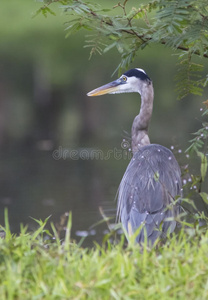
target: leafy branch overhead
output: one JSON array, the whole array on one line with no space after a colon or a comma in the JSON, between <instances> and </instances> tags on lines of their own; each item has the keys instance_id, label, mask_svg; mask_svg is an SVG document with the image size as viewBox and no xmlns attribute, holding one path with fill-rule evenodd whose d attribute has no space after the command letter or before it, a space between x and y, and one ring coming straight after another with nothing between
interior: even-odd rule
<instances>
[{"instance_id":1,"label":"leafy branch overhead","mask_svg":"<svg viewBox=\"0 0 208 300\"><path fill-rule=\"evenodd\" d=\"M208 58L208 3L203 0L156 0L150 1L146 4L140 4L135 1L129 0L125 0L113 6L109 5L109 9L104 8L104 2L100 5L91 1L73 0L44 0L45 5L39 9L38 13L42 12L46 17L47 13L53 14L53 12L49 7L53 2L58 2L69 18L66 26L67 36L81 29L89 31L85 47L91 47L90 55L97 53L102 54L116 47L121 56L121 61L117 69L120 72L127 68L134 59L140 49L144 49L147 45L154 44L161 44L178 51L179 57L178 91L179 97L182 98L189 93L197 94L201 94L203 89L207 85L208 75L202 78L203 65L194 63L194 57Z\"/></svg>"}]
</instances>

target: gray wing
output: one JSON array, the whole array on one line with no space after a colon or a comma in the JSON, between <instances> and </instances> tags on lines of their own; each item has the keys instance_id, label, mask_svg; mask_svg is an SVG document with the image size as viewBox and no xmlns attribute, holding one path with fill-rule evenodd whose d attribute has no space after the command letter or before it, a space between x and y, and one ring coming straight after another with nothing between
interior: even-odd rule
<instances>
[{"instance_id":1,"label":"gray wing","mask_svg":"<svg viewBox=\"0 0 208 300\"><path fill-rule=\"evenodd\" d=\"M180 212L180 205L174 203L176 195L181 195L182 185L180 168L174 156L170 150L160 145L151 144L143 147L135 153L127 168L119 187L118 200L118 214L127 233L130 235L141 226L143 227L135 240L140 243L144 241L144 235L147 234L147 238L149 242L154 243L159 235L167 233L168 229L171 233L175 229L176 223L174 220L164 221L168 218L173 218Z\"/></svg>"}]
</instances>

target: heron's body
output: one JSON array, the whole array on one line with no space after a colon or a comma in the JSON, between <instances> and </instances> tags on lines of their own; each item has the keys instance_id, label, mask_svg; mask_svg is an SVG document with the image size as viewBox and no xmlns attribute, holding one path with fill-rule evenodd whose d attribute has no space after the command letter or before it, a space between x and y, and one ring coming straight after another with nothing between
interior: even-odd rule
<instances>
[{"instance_id":1,"label":"heron's body","mask_svg":"<svg viewBox=\"0 0 208 300\"><path fill-rule=\"evenodd\" d=\"M123 225L127 233L131 236L140 226L141 230L136 239L139 243L144 242L145 230L146 230L147 239L153 244L157 238L162 234L164 236L169 230L170 234L175 229L176 223L174 219L179 213L179 206L175 205L174 206L175 196L181 194L181 178L180 169L176 161L174 156L170 150L160 145L152 144L142 147L135 152L127 168L120 185L118 197L118 211ZM169 221L165 220L169 217Z\"/></svg>"},{"instance_id":2,"label":"heron's body","mask_svg":"<svg viewBox=\"0 0 208 300\"><path fill-rule=\"evenodd\" d=\"M154 243L158 236L165 236L168 232L172 233L176 225L175 217L179 214L180 208L178 203L176 203L176 197L181 195L181 188L182 188L180 168L172 152L168 149L160 145L154 144L150 144L150 140L148 134L148 129L153 107L154 92L152 82L142 69L132 69L124 74L117 80L92 91L87 95L94 96L109 93L114 93L137 92L141 95L141 106L139 114L135 118L132 127L132 148L133 156L127 168L119 187L118 200L118 215L121 219L124 228L127 234L127 238L135 232L139 227L141 229L136 238L137 242L142 243L146 234L149 245Z\"/></svg>"}]
</instances>

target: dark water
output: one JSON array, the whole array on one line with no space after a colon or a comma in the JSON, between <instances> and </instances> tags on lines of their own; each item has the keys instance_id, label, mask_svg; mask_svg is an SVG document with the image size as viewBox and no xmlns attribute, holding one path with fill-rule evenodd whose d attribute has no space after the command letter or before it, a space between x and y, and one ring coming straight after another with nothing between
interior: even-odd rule
<instances>
[{"instance_id":1,"label":"dark water","mask_svg":"<svg viewBox=\"0 0 208 300\"><path fill-rule=\"evenodd\" d=\"M101 211L108 217L110 217L110 224L115 224L116 208L116 194L120 182L130 159L128 151L128 142L122 141L120 149L91 149L87 148L67 149L59 147L56 149L44 151L34 149L30 151L22 149L2 152L0 156L0 224L4 226L4 208L7 207L9 212L10 229L14 233L20 232L20 224L28 225L28 230L34 230L38 225L32 218L44 220L51 215L48 225L49 230L51 221L55 224L59 224L62 217L65 213L72 212L72 238L78 242L84 238L83 246L92 246L94 241L101 243L108 230L106 222L93 226L102 221L103 217L100 212ZM188 190L184 190L184 195L188 195L192 192L193 199L197 199L196 205L200 211L208 211L197 192L193 194L194 190L191 184ZM181 163L179 156L177 160Z\"/></svg>"},{"instance_id":2,"label":"dark water","mask_svg":"<svg viewBox=\"0 0 208 300\"><path fill-rule=\"evenodd\" d=\"M76 150L72 157L67 156L63 157L63 153L58 152L34 150L29 152L19 151L13 151L9 153L1 153L0 166L0 224L4 225L4 208L8 206L10 226L12 232L18 233L20 229L20 223L28 224L29 231L35 229L37 225L30 217L43 220L51 215L50 221L57 223L65 212L72 211L72 237L79 241L83 235L87 235L85 244L90 244L94 240L100 243L107 229L106 223L90 228L93 224L103 220L99 210L100 206L108 217L113 217L111 223L115 222L116 206L115 198L118 186L126 167L128 160L124 160L112 157L98 157L87 155L90 153L89 149L82 150L80 157L80 150Z\"/></svg>"}]
</instances>

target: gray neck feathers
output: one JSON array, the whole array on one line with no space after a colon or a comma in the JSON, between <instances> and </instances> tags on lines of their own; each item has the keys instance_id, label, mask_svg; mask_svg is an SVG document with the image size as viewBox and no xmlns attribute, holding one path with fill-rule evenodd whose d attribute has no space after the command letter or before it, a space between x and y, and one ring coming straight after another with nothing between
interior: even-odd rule
<instances>
[{"instance_id":1,"label":"gray neck feathers","mask_svg":"<svg viewBox=\"0 0 208 300\"><path fill-rule=\"evenodd\" d=\"M152 114L153 106L154 93L152 81L148 81L142 85L142 88L140 93L141 95L141 106L139 114L136 116L133 122L132 129L132 150L134 154L139 148L140 147L150 144L150 142L148 134L148 128Z\"/></svg>"}]
</instances>

